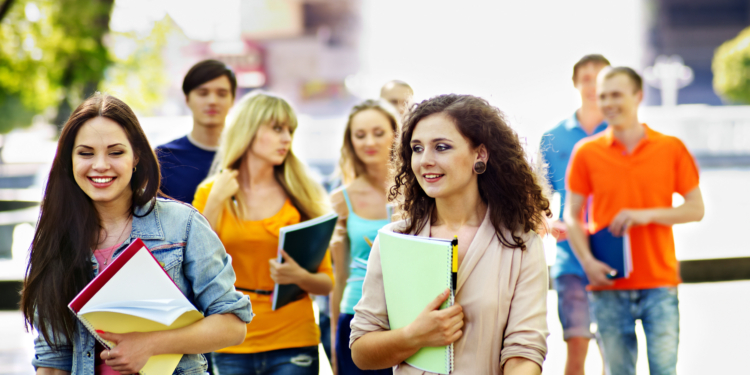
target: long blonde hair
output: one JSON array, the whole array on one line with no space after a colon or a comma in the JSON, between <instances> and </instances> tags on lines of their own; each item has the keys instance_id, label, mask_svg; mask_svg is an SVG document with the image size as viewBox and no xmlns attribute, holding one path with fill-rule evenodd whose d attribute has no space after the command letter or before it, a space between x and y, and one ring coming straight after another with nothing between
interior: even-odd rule
<instances>
[{"instance_id":1,"label":"long blonde hair","mask_svg":"<svg viewBox=\"0 0 750 375\"><path fill-rule=\"evenodd\" d=\"M214 161L210 175L214 175L223 169L238 170L254 139L260 126L269 123L278 123L287 124L293 134L298 124L296 115L288 102L277 96L263 92L254 92L244 96L235 107L223 132L220 146ZM294 154L291 148L282 164L274 167L274 175L295 207L300 213L302 221L311 219L327 213L331 210L328 198L322 186L311 178L306 167ZM246 217L243 211L245 197L240 191L235 198L229 198L224 205L238 218ZM237 205L233 204L232 199L237 199Z\"/></svg>"},{"instance_id":2,"label":"long blonde hair","mask_svg":"<svg viewBox=\"0 0 750 375\"><path fill-rule=\"evenodd\" d=\"M341 150L341 157L339 163L340 170L344 184L349 184L358 177L366 173L366 169L364 164L356 154L351 140L352 134L351 127L353 118L359 113L366 110L371 109L377 110L387 117L393 131L395 142L395 137L399 134L400 124L399 117L391 104L383 100L378 100L368 99L352 108L349 115L342 145Z\"/></svg>"}]
</instances>

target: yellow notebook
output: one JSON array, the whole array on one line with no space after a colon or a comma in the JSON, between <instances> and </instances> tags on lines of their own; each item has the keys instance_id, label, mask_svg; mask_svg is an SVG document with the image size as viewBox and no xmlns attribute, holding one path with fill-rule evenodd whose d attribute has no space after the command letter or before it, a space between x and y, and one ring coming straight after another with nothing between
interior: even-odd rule
<instances>
[{"instance_id":1,"label":"yellow notebook","mask_svg":"<svg viewBox=\"0 0 750 375\"><path fill-rule=\"evenodd\" d=\"M115 333L146 332L168 330L184 327L203 318L202 314L186 298L139 238L137 239L103 271L87 285L69 305L70 308L98 341L108 348L113 348L115 344L101 338L95 330ZM166 354L151 357L139 373L143 375L169 375L173 373L183 354Z\"/></svg>"}]
</instances>

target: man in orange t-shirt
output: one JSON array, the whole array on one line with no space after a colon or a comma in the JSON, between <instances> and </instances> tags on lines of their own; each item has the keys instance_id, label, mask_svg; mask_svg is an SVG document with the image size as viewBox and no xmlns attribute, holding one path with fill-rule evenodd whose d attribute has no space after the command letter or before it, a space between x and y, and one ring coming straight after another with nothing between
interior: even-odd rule
<instances>
[{"instance_id":1,"label":"man in orange t-shirt","mask_svg":"<svg viewBox=\"0 0 750 375\"><path fill-rule=\"evenodd\" d=\"M650 374L675 374L679 336L679 317L677 287L680 281L671 225L701 220L704 212L698 170L693 158L679 139L656 132L638 121L637 110L643 96L641 77L630 68L620 67L601 71L597 85L599 105L609 126L603 133L581 140L576 146L567 173L568 192L565 205L564 219L568 227L568 238L590 282L589 293L592 314L598 325L597 338L602 349L607 375L634 375L637 346L634 327L637 319L642 321L647 340ZM592 256L587 235L608 229L615 236L629 235L632 254L632 271L627 278L609 279L612 268ZM589 212L589 224L581 220L584 204L590 195L593 199ZM684 204L672 208L672 196L675 191L685 198Z\"/></svg>"}]
</instances>

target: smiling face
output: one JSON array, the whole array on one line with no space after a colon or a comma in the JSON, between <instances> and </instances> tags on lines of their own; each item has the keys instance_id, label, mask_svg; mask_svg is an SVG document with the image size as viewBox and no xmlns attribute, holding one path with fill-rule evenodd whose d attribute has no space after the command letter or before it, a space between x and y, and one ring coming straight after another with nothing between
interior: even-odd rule
<instances>
[{"instance_id":1,"label":"smiling face","mask_svg":"<svg viewBox=\"0 0 750 375\"><path fill-rule=\"evenodd\" d=\"M389 118L379 110L373 109L366 109L353 116L350 126L351 134L351 142L356 155L365 165L374 165L372 164L384 165L388 162L394 137L394 133Z\"/></svg>"},{"instance_id":2,"label":"smiling face","mask_svg":"<svg viewBox=\"0 0 750 375\"><path fill-rule=\"evenodd\" d=\"M637 123L637 110L643 96L642 91L636 89L636 86L630 78L625 74L615 74L607 78L603 75L600 75L597 86L598 102L599 107L606 121L615 128L627 127Z\"/></svg>"},{"instance_id":3,"label":"smiling face","mask_svg":"<svg viewBox=\"0 0 750 375\"><path fill-rule=\"evenodd\" d=\"M223 126L229 110L233 104L234 98L232 94L232 87L230 81L226 75L222 75L199 86L189 92L186 98L186 102L193 114L194 123L199 126L212 127Z\"/></svg>"},{"instance_id":4,"label":"smiling face","mask_svg":"<svg viewBox=\"0 0 750 375\"><path fill-rule=\"evenodd\" d=\"M82 125L77 134L74 143L72 161L74 178L77 184L94 203L116 203L129 206L132 198L132 191L130 185L133 169L137 162L130 143L122 127L113 120L103 117L95 117Z\"/></svg>"},{"instance_id":5,"label":"smiling face","mask_svg":"<svg viewBox=\"0 0 750 375\"><path fill-rule=\"evenodd\" d=\"M292 140L292 131L289 125L284 122L277 122L273 121L259 126L255 136L248 151L249 154L254 158L265 161L275 166L281 165L289 152Z\"/></svg>"},{"instance_id":6,"label":"smiling face","mask_svg":"<svg viewBox=\"0 0 750 375\"><path fill-rule=\"evenodd\" d=\"M474 163L479 160L488 161L484 145L473 149L468 139L459 132L454 120L442 113L437 113L426 117L416 124L410 143L412 152L411 161L411 167L421 187L428 196L436 199L449 197L463 194L471 189L477 190L477 176L473 171Z\"/></svg>"}]
</instances>

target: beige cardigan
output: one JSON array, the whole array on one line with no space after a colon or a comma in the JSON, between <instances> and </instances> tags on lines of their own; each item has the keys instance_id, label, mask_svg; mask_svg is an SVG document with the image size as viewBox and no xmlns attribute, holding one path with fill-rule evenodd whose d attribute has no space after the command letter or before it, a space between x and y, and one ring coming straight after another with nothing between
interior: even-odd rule
<instances>
[{"instance_id":1,"label":"beige cardigan","mask_svg":"<svg viewBox=\"0 0 750 375\"><path fill-rule=\"evenodd\" d=\"M465 317L462 337L454 343L455 363L454 374L503 374L502 367L509 358L516 357L526 358L542 366L547 351L546 338L549 334L547 328L547 268L541 239L534 231L522 235L528 250L511 249L502 245L498 239L489 218L489 209L459 268L456 301L462 306ZM361 299L354 309L356 314L351 322L350 344L369 332L388 330L389 326L382 277L378 239L376 239L371 250ZM404 363L394 367L394 374L430 374ZM384 229L404 228L404 221L387 225ZM418 236L428 237L430 231L429 219L428 223Z\"/></svg>"}]
</instances>

